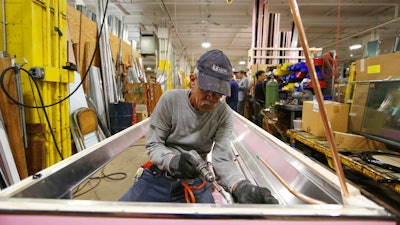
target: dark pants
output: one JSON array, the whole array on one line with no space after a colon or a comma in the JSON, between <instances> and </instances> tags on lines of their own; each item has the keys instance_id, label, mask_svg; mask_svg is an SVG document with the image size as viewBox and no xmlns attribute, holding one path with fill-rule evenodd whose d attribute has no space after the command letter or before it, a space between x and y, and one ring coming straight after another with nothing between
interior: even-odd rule
<instances>
[{"instance_id":1,"label":"dark pants","mask_svg":"<svg viewBox=\"0 0 400 225\"><path fill-rule=\"evenodd\" d=\"M245 101L246 100L241 100L243 101L239 101L237 105L237 111L240 115L244 116Z\"/></svg>"},{"instance_id":2,"label":"dark pants","mask_svg":"<svg viewBox=\"0 0 400 225\"><path fill-rule=\"evenodd\" d=\"M185 203L184 189L181 183L186 180L182 179L178 179L167 176L164 171L150 171L149 169L145 169L143 173L130 189L118 200L121 201L127 201L150 202L178 202ZM194 195L196 199L196 203L214 203L214 199L211 192L211 187L208 182L205 187L199 190L193 190ZM196 178L191 186L198 186L203 183L203 179Z\"/></svg>"},{"instance_id":3,"label":"dark pants","mask_svg":"<svg viewBox=\"0 0 400 225\"><path fill-rule=\"evenodd\" d=\"M227 103L232 110L237 111L237 102L229 102Z\"/></svg>"}]
</instances>

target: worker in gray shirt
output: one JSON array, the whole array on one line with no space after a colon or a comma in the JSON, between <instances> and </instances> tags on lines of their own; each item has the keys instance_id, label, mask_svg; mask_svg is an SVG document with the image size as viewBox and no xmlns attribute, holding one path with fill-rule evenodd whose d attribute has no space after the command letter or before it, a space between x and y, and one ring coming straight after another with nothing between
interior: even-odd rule
<instances>
[{"instance_id":1,"label":"worker in gray shirt","mask_svg":"<svg viewBox=\"0 0 400 225\"><path fill-rule=\"evenodd\" d=\"M210 182L206 182L204 177L197 167L199 161L206 161L208 153L212 152L211 159L217 182L232 195L234 200L239 203L263 203L274 204L279 203L267 188L259 187L249 182L235 163L230 143L233 125L232 111L227 104L220 101L222 95L230 96L230 78L232 71L231 62L221 50L212 50L203 54L198 61L194 74L190 74L190 90L169 90L162 95L153 112L150 119L150 127L147 137L146 148L150 161L143 166L144 170L130 189L121 197L119 201L165 202L214 203ZM198 159L194 158L192 149L198 155Z\"/></svg>"},{"instance_id":2,"label":"worker in gray shirt","mask_svg":"<svg viewBox=\"0 0 400 225\"><path fill-rule=\"evenodd\" d=\"M244 112L245 102L247 99L247 94L249 90L250 86L250 84L245 71L241 70L238 74L238 79L240 79L238 82L239 87L238 102L237 111L240 115L244 116Z\"/></svg>"}]
</instances>

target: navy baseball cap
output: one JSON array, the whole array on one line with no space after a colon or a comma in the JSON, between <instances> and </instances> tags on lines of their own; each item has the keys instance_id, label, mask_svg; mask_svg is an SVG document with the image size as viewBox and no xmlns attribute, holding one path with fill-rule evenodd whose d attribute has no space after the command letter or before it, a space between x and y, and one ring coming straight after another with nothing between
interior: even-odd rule
<instances>
[{"instance_id":1,"label":"navy baseball cap","mask_svg":"<svg viewBox=\"0 0 400 225\"><path fill-rule=\"evenodd\" d=\"M231 92L230 87L230 83L232 71L232 67L230 62L226 55L220 50L215 49L206 52L201 56L197 62L197 68L199 72L198 77L198 82L200 89L215 92L226 96L230 96Z\"/></svg>"}]
</instances>

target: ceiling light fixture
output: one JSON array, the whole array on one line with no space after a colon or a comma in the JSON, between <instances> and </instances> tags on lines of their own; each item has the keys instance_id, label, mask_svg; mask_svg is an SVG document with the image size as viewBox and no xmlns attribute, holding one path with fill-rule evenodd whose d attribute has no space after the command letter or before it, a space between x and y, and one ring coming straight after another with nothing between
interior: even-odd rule
<instances>
[{"instance_id":1,"label":"ceiling light fixture","mask_svg":"<svg viewBox=\"0 0 400 225\"><path fill-rule=\"evenodd\" d=\"M203 42L201 45L202 47L207 49L208 48L212 45L207 41Z\"/></svg>"},{"instance_id":2,"label":"ceiling light fixture","mask_svg":"<svg viewBox=\"0 0 400 225\"><path fill-rule=\"evenodd\" d=\"M240 66L241 65L243 65L247 62L243 61L239 61Z\"/></svg>"},{"instance_id":3,"label":"ceiling light fixture","mask_svg":"<svg viewBox=\"0 0 400 225\"><path fill-rule=\"evenodd\" d=\"M352 45L348 48L351 50L354 50L359 49L363 46L360 44L356 44Z\"/></svg>"}]
</instances>

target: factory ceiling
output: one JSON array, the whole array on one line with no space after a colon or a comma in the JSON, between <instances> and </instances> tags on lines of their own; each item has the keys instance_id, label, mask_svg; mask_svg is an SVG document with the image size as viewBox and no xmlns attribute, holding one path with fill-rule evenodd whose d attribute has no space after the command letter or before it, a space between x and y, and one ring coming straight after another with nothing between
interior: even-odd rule
<instances>
[{"instance_id":1,"label":"factory ceiling","mask_svg":"<svg viewBox=\"0 0 400 225\"><path fill-rule=\"evenodd\" d=\"M168 28L168 38L172 41L177 61L184 57L192 63L206 50L200 44L206 40L211 44L211 48L217 48L223 50L231 60L234 68L239 69L245 69L247 65L248 53L254 42L252 36L253 4L254 0L110 0L107 13L122 18L127 27L127 40L134 40L138 43L137 50L141 52L140 39L141 34L156 34L160 28ZM380 54L389 53L393 47L395 38L400 35L399 0L350 0L346 1L330 0L298 0L297 2L309 47L323 48L323 53L337 49L339 65L348 65L350 62L365 56L365 47L368 41L378 40L380 44ZM265 0L269 13L276 13L280 14L279 31L292 31L294 24L289 2L284 0ZM83 0L86 8L96 12L96 6L99 0ZM351 44L363 44L363 48L351 51L348 49ZM154 62L154 58L150 57L143 62L151 66ZM245 61L246 65L239 65L239 61ZM298 47L302 47L299 40ZM232 1L229 5L227 1Z\"/></svg>"}]
</instances>

